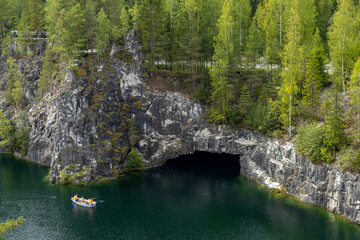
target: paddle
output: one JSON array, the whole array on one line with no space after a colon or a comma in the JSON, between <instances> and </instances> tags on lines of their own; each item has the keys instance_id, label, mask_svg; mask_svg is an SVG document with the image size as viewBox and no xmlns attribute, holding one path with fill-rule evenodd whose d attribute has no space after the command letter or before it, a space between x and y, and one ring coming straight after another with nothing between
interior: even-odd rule
<instances>
[{"instance_id":1,"label":"paddle","mask_svg":"<svg viewBox=\"0 0 360 240\"><path fill-rule=\"evenodd\" d=\"M92 199L95 200L93 199L103 198L100 196L94 198L90 198Z\"/></svg>"}]
</instances>

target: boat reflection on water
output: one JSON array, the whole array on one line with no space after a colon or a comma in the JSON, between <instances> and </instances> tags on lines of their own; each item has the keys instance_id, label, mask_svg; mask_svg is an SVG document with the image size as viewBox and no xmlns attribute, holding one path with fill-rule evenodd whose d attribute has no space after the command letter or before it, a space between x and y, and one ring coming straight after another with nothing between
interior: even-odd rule
<instances>
[{"instance_id":1,"label":"boat reflection on water","mask_svg":"<svg viewBox=\"0 0 360 240\"><path fill-rule=\"evenodd\" d=\"M81 216L87 215L89 216L89 220L93 221L94 220L94 216L95 208L97 207L88 208L77 205L74 205L72 209L73 209L74 216L77 218Z\"/></svg>"}]
</instances>

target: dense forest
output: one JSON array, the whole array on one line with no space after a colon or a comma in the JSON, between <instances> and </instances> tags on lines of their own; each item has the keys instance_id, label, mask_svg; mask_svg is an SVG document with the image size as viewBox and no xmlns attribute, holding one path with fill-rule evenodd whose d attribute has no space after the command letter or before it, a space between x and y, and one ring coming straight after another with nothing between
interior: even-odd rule
<instances>
[{"instance_id":1,"label":"dense forest","mask_svg":"<svg viewBox=\"0 0 360 240\"><path fill-rule=\"evenodd\" d=\"M356 0L174 0L0 0L0 35L3 47L2 54L7 60L9 73L7 99L18 109L22 108L23 93L20 73L15 59L7 55L10 42L29 45L29 39L42 30L46 30L47 44L41 77L38 83L38 91L40 98L54 79L63 77L64 69L69 68L86 77L91 78L77 63L84 60L83 52L93 49L97 56L87 60L88 64L104 61L113 43L122 46L129 29L134 29L142 42L142 51L145 55L144 66L146 70L144 77L150 81L160 80L162 76L170 76L176 80L174 84L175 89L186 92L207 106L207 116L210 122L250 128L274 137L294 140L298 151L314 162L336 162L340 168L360 172L360 3ZM8 126L5 117L1 114L2 126ZM123 46L123 59L130 62ZM1 135L3 139L9 134L2 130ZM15 37L14 30L19 31Z\"/></svg>"}]
</instances>

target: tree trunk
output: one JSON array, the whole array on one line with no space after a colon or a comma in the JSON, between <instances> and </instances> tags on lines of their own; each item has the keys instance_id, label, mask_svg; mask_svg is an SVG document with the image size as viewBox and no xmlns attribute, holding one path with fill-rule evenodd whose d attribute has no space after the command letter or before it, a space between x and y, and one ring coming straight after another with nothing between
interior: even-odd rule
<instances>
[{"instance_id":1,"label":"tree trunk","mask_svg":"<svg viewBox=\"0 0 360 240\"><path fill-rule=\"evenodd\" d=\"M346 91L345 82L344 64L344 60L345 48L345 40L346 36L345 27L344 30L343 38L342 47L342 64L341 68L342 74L342 79L343 89L344 93Z\"/></svg>"}]
</instances>

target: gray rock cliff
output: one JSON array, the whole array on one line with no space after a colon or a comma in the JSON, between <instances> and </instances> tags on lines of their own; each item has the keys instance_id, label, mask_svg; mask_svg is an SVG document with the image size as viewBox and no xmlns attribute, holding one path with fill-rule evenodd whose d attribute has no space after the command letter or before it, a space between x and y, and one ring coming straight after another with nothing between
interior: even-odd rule
<instances>
[{"instance_id":1,"label":"gray rock cliff","mask_svg":"<svg viewBox=\"0 0 360 240\"><path fill-rule=\"evenodd\" d=\"M30 62L19 62L26 79L26 96L28 103L27 113L31 128L27 158L51 166L50 180L54 182L85 182L115 178L123 171L129 151L134 145L139 151L146 167L153 167L162 165L169 159L182 155L200 151L238 155L242 173L252 179L269 188L286 192L297 197L304 202L325 207L360 224L360 187L359 176L341 171L328 164L315 165L296 153L291 143L281 144L278 141L247 130L235 129L225 126L212 126L203 119L204 110L200 104L177 92L162 92L150 89L143 78L141 64L143 57L139 50L140 45L132 30L126 40L126 46L133 60L129 62L124 62L115 57L121 48L113 46L108 62L96 67L97 71L94 80L89 80L67 69L63 82L53 86L53 90L47 92L40 102L36 90L41 67L41 59ZM0 59L0 88L6 91L6 64ZM12 107L2 101L0 108L9 114ZM4 91L0 91L0 98L3 97Z\"/></svg>"}]
</instances>

